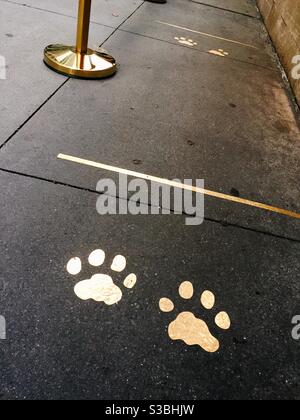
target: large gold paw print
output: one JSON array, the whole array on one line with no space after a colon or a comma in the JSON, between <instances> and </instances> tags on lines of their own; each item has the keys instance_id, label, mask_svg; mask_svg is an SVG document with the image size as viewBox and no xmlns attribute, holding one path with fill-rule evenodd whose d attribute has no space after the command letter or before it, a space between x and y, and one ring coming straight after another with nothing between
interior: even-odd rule
<instances>
[{"instance_id":1,"label":"large gold paw print","mask_svg":"<svg viewBox=\"0 0 300 420\"><path fill-rule=\"evenodd\" d=\"M197 345L207 352L214 353L218 351L220 347L220 342L212 334L206 322L201 319L199 319L191 312L182 312L177 317L168 327L168 331L169 337L173 340L180 340L190 346ZM206 310L212 310L215 306L216 300L215 295L211 292L206 290L202 294L199 301ZM227 312L218 312L215 318L215 323L221 330L229 330L231 326L231 321ZM181 284L179 290L179 294L182 299L189 300L194 296L194 288L191 282L186 281ZM172 312L175 308L174 303L169 298L161 298L159 304L160 310L165 313Z\"/></svg>"},{"instance_id":2,"label":"large gold paw print","mask_svg":"<svg viewBox=\"0 0 300 420\"><path fill-rule=\"evenodd\" d=\"M83 280L76 284L74 288L74 291L77 297L85 301L90 299L99 302L103 302L107 305L113 305L121 301L123 293L120 287L115 284L111 276L106 274L97 273L89 279ZM98 268L104 264L106 257L105 251L98 249L91 253L88 259L88 263L93 267ZM82 270L82 261L78 256L69 261L66 268L69 274L73 276L78 276ZM127 261L125 257L121 255L116 255L110 267L114 273L122 273L126 269ZM137 277L133 272L127 276L123 282L123 286L128 289L134 288L137 282Z\"/></svg>"}]
</instances>

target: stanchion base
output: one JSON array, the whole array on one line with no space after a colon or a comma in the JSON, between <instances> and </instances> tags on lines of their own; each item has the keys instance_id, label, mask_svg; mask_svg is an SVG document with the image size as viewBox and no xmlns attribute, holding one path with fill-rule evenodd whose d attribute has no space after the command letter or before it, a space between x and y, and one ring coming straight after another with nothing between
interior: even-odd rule
<instances>
[{"instance_id":1,"label":"stanchion base","mask_svg":"<svg viewBox=\"0 0 300 420\"><path fill-rule=\"evenodd\" d=\"M81 54L76 51L75 47L56 44L58 45L51 45L46 48L44 52L44 61L46 65L55 71L70 77L75 77L87 79L98 79L112 76L117 70L117 65L115 59L109 55L103 52L99 52L89 49L86 54Z\"/></svg>"}]
</instances>

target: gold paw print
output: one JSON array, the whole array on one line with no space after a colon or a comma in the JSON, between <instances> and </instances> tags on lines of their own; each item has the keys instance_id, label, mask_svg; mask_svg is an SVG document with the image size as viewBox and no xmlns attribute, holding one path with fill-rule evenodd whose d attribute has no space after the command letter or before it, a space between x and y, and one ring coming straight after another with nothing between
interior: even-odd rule
<instances>
[{"instance_id":1,"label":"gold paw print","mask_svg":"<svg viewBox=\"0 0 300 420\"><path fill-rule=\"evenodd\" d=\"M87 300L91 299L97 302L103 302L107 305L113 305L119 302L123 298L123 293L120 287L115 284L111 276L104 274L97 273L89 279L81 281L75 285L74 290L76 296L82 300ZM98 249L91 253L88 259L88 262L90 266L97 268L101 267L104 263L106 258L105 251ZM73 276L76 276L80 274L82 270L82 261L78 256L69 261L66 268L68 273ZM121 255L117 255L113 260L110 269L117 273L121 273L126 269L127 261L125 257ZM128 289L132 289L137 283L137 276L131 272L125 279L123 283L123 286Z\"/></svg>"},{"instance_id":2,"label":"gold paw print","mask_svg":"<svg viewBox=\"0 0 300 420\"><path fill-rule=\"evenodd\" d=\"M191 39L188 39L184 37L175 37L174 39L179 43L183 45L193 47L199 45Z\"/></svg>"},{"instance_id":3,"label":"gold paw print","mask_svg":"<svg viewBox=\"0 0 300 420\"><path fill-rule=\"evenodd\" d=\"M223 50L223 49L220 49L216 50L210 50L209 53L215 55L223 57L225 57L229 56L229 53Z\"/></svg>"},{"instance_id":4,"label":"gold paw print","mask_svg":"<svg viewBox=\"0 0 300 420\"><path fill-rule=\"evenodd\" d=\"M182 312L177 317L169 326L168 331L169 337L173 340L180 340L190 346L197 345L207 352L214 353L218 351L220 347L218 339L213 336L209 329L208 325L202 319L198 319L192 312ZM221 330L229 330L231 326L231 321L227 312L219 312L215 317L215 323ZM200 302L206 310L212 310L215 306L216 299L214 294L209 291L204 291L200 298ZM181 284L179 290L179 294L182 299L189 300L194 296L194 288L191 282L186 281ZM169 298L162 298L159 303L160 310L165 313L172 312L175 308L174 304Z\"/></svg>"}]
</instances>

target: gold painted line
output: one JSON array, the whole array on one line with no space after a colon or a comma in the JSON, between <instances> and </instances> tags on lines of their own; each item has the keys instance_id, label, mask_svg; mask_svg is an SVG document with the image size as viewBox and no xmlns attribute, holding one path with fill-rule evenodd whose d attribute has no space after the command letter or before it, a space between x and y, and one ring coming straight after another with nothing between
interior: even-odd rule
<instances>
[{"instance_id":1,"label":"gold painted line","mask_svg":"<svg viewBox=\"0 0 300 420\"><path fill-rule=\"evenodd\" d=\"M258 47L248 44L237 41L210 34L198 31L183 27L172 24L165 22L160 21L156 21L156 23L157 23L171 27L182 30L197 34L204 36L213 38L232 43L254 49L259 49Z\"/></svg>"},{"instance_id":2,"label":"gold painted line","mask_svg":"<svg viewBox=\"0 0 300 420\"><path fill-rule=\"evenodd\" d=\"M293 212L291 211L257 202L213 191L192 186L162 178L116 167L99 163L92 161L63 154L59 154L56 158L63 160L87 166L108 171L130 176L131 177L143 179L149 181L155 182L173 187L187 190L223 200L245 205L276 213L287 216L291 218L300 219L300 213Z\"/></svg>"}]
</instances>

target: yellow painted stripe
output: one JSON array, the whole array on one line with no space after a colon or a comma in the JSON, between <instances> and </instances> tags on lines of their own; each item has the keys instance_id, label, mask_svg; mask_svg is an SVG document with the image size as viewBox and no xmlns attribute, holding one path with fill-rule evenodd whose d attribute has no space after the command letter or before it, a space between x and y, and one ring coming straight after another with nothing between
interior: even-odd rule
<instances>
[{"instance_id":1,"label":"yellow painted stripe","mask_svg":"<svg viewBox=\"0 0 300 420\"><path fill-rule=\"evenodd\" d=\"M149 181L167 185L176 188L184 189L219 199L249 206L284 215L296 219L300 219L300 214L287 210L269 205L221 193L188 185L162 178L116 167L84 159L63 154L59 154L57 157L59 159L83 165L95 168L117 173L130 176L131 177L143 179Z\"/></svg>"},{"instance_id":2,"label":"yellow painted stripe","mask_svg":"<svg viewBox=\"0 0 300 420\"><path fill-rule=\"evenodd\" d=\"M215 35L202 32L183 27L172 24L165 22L160 21L156 21L156 23L157 23L171 27L182 30L197 34L204 36L209 37L227 42L228 42L242 46L258 50L259 48L255 46L237 41L235 40L225 38Z\"/></svg>"}]
</instances>

